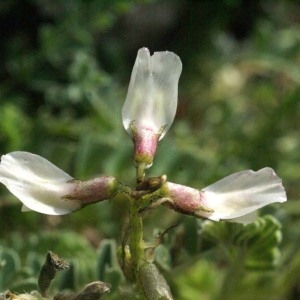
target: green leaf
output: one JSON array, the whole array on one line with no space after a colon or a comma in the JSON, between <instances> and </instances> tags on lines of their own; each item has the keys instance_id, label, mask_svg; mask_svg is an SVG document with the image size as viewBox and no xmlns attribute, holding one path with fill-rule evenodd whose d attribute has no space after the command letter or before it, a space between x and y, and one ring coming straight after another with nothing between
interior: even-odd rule
<instances>
[{"instance_id":1,"label":"green leaf","mask_svg":"<svg viewBox=\"0 0 300 300\"><path fill-rule=\"evenodd\" d=\"M111 265L111 240L103 240L98 250L97 270L97 275L100 280L104 281L105 279L105 273L106 265Z\"/></svg>"},{"instance_id":2,"label":"green leaf","mask_svg":"<svg viewBox=\"0 0 300 300\"><path fill-rule=\"evenodd\" d=\"M112 292L118 287L123 278L122 272L120 268L119 264L117 260L117 254L116 241L108 239L102 241L98 250L98 255L96 271L97 271L97 278L102 281L109 282L112 286Z\"/></svg>"},{"instance_id":3,"label":"green leaf","mask_svg":"<svg viewBox=\"0 0 300 300\"><path fill-rule=\"evenodd\" d=\"M245 225L237 224L231 224L223 222L219 223L208 221L203 222L201 228L201 232L205 238L206 238L215 242L213 243L222 245L231 259L235 259L237 257L241 257L241 252L244 259L244 263L247 268L256 269L272 269L278 264L280 257L280 253L279 246L282 240L281 225L277 219L269 215L267 215L256 219L253 223Z\"/></svg>"},{"instance_id":4,"label":"green leaf","mask_svg":"<svg viewBox=\"0 0 300 300\"><path fill-rule=\"evenodd\" d=\"M20 270L21 266L21 263L19 255L12 249L0 247L0 289L4 290L10 288L10 286L13 282L16 276L16 273Z\"/></svg>"}]
</instances>

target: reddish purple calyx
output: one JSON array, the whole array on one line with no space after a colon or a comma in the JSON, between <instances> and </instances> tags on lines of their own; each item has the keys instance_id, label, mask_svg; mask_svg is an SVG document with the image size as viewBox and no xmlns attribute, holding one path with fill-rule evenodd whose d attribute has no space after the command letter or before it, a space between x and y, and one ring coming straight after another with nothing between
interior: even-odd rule
<instances>
[{"instance_id":1,"label":"reddish purple calyx","mask_svg":"<svg viewBox=\"0 0 300 300\"><path fill-rule=\"evenodd\" d=\"M167 182L168 190L168 197L172 200L164 204L179 212L184 214L188 214L197 216L201 215L205 213L211 213L214 211L204 205L203 200L203 192L193 188L186 186L178 184Z\"/></svg>"},{"instance_id":2,"label":"reddish purple calyx","mask_svg":"<svg viewBox=\"0 0 300 300\"><path fill-rule=\"evenodd\" d=\"M157 148L158 141L161 134L156 132L152 129L144 128L138 128L134 126L132 126L132 138L134 145L134 160L136 164L144 164L149 167L152 165L153 161Z\"/></svg>"},{"instance_id":3,"label":"reddish purple calyx","mask_svg":"<svg viewBox=\"0 0 300 300\"><path fill-rule=\"evenodd\" d=\"M68 200L76 200L80 202L82 206L110 199L112 198L118 186L118 182L114 177L108 176L104 176L86 181L78 181L76 180L72 181L75 185L74 190L70 193L61 197Z\"/></svg>"}]
</instances>

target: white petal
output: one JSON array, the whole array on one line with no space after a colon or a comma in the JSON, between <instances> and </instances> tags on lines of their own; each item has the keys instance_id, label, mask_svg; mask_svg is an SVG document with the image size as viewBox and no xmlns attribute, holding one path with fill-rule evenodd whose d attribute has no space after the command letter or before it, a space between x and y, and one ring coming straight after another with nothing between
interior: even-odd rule
<instances>
[{"instance_id":1,"label":"white petal","mask_svg":"<svg viewBox=\"0 0 300 300\"><path fill-rule=\"evenodd\" d=\"M130 135L131 133L129 126L132 121L135 121L135 125L143 128L152 129L157 132L165 125L165 129L160 138L162 138L171 125L174 119L177 107L178 83L182 68L182 64L179 57L175 54L167 51L163 52L156 52L151 57L148 48L143 48L139 50L133 69L126 99L122 111L123 125Z\"/></svg>"},{"instance_id":2,"label":"white petal","mask_svg":"<svg viewBox=\"0 0 300 300\"><path fill-rule=\"evenodd\" d=\"M74 183L67 183L72 177L45 159L37 155L26 152L14 152L1 156L0 173L0 182L4 184L12 194L19 198L24 205L24 209L34 210L41 213L53 215L60 215L69 213L79 208L79 203L75 201L64 200L60 197L69 193L74 189Z\"/></svg>"},{"instance_id":3,"label":"white petal","mask_svg":"<svg viewBox=\"0 0 300 300\"><path fill-rule=\"evenodd\" d=\"M22 213L23 212L33 211L31 209L24 205L23 205L21 209Z\"/></svg>"},{"instance_id":4,"label":"white petal","mask_svg":"<svg viewBox=\"0 0 300 300\"><path fill-rule=\"evenodd\" d=\"M252 222L256 219L257 215L257 212L255 211L253 212L252 212L248 214L238 217L231 219L227 219L225 220L229 222L242 223L247 224Z\"/></svg>"},{"instance_id":5,"label":"white petal","mask_svg":"<svg viewBox=\"0 0 300 300\"><path fill-rule=\"evenodd\" d=\"M203 189L204 195L204 205L214 210L214 213L208 217L213 220L228 219L235 219L246 215L266 205L276 202L282 202L286 201L286 194L281 180L271 168L265 168L256 172L249 170L240 172L230 175L211 185ZM246 222L248 222L246 217Z\"/></svg>"},{"instance_id":6,"label":"white petal","mask_svg":"<svg viewBox=\"0 0 300 300\"><path fill-rule=\"evenodd\" d=\"M27 152L19 151L15 151L17 152L12 152L1 157L0 177L15 178L29 178L32 180L41 180L42 177L47 178L47 181L52 180L58 182L65 182L69 180L74 179L72 177L44 158L40 156Z\"/></svg>"}]
</instances>

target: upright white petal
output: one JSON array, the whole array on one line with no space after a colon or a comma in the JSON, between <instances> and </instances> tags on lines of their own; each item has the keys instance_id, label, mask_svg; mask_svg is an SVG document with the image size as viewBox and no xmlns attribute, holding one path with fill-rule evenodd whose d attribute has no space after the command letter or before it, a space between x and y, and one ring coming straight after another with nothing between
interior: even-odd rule
<instances>
[{"instance_id":1,"label":"upright white petal","mask_svg":"<svg viewBox=\"0 0 300 300\"><path fill-rule=\"evenodd\" d=\"M171 125L174 119L177 107L178 87L178 83L182 68L182 64L179 57L175 54L167 51L163 52L156 52L151 57L148 48L143 48L138 51L136 60L133 69L126 99L122 111L123 124L128 133L131 135L130 123L134 121L136 127L148 129L159 132L163 126L164 130L159 139L163 137Z\"/></svg>"},{"instance_id":2,"label":"upright white petal","mask_svg":"<svg viewBox=\"0 0 300 300\"><path fill-rule=\"evenodd\" d=\"M214 210L214 212L207 217L212 220L231 219L231 221L248 222L252 220L254 216L253 212L262 207L275 202L283 202L287 200L285 191L281 180L271 168L264 168L256 172L249 170L232 174L207 187L202 190L203 194L202 200L204 205Z\"/></svg>"},{"instance_id":3,"label":"upright white petal","mask_svg":"<svg viewBox=\"0 0 300 300\"><path fill-rule=\"evenodd\" d=\"M52 215L61 215L69 213L80 208L80 204L76 201L65 200L61 198L62 196L70 193L74 188L74 184L67 182L72 179L72 177L42 157L31 153L18 151L19 152L13 152L2 156L0 166L0 182L4 184L12 194L19 198L24 205L22 211L34 210L41 213Z\"/></svg>"}]
</instances>

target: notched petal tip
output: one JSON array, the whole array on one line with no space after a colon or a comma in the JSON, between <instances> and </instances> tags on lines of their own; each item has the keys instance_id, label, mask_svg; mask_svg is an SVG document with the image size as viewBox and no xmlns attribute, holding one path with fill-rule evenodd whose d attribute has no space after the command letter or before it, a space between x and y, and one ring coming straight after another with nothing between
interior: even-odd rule
<instances>
[{"instance_id":1,"label":"notched petal tip","mask_svg":"<svg viewBox=\"0 0 300 300\"><path fill-rule=\"evenodd\" d=\"M270 178L270 183L269 181L270 187L271 187L273 183L274 186L274 190L276 190L278 195L277 196L278 198L276 202L282 203L286 201L287 201L287 196L282 180L276 173L272 168L266 167L256 172L259 172L267 174L265 175L269 174Z\"/></svg>"},{"instance_id":2,"label":"notched petal tip","mask_svg":"<svg viewBox=\"0 0 300 300\"><path fill-rule=\"evenodd\" d=\"M251 171L249 171L253 173L253 186L254 184L253 190L259 193L264 194L269 194L271 199L272 195L273 196L274 200L269 202L277 202L281 203L287 201L287 197L286 192L281 179L272 168L268 167L256 171L258 172Z\"/></svg>"},{"instance_id":3,"label":"notched petal tip","mask_svg":"<svg viewBox=\"0 0 300 300\"><path fill-rule=\"evenodd\" d=\"M138 50L137 57L149 57L149 59L151 55L150 54L150 50L146 47L142 47L144 48L141 48Z\"/></svg>"},{"instance_id":4,"label":"notched petal tip","mask_svg":"<svg viewBox=\"0 0 300 300\"><path fill-rule=\"evenodd\" d=\"M163 126L164 130L160 136L160 140L166 134L174 119L177 107L178 83L182 68L182 64L180 58L172 52L167 51L159 52L155 52L151 57L150 52L147 48L141 48L138 52L132 72L127 94L125 102L122 109L122 114L123 124L127 132L131 137L130 124L133 120L141 128L146 128L157 133Z\"/></svg>"}]
</instances>

